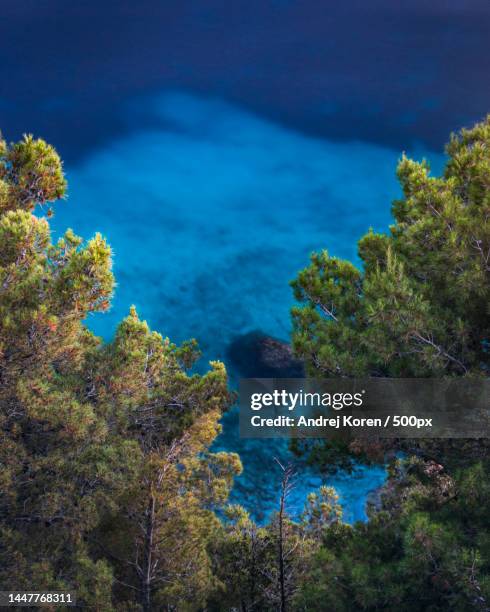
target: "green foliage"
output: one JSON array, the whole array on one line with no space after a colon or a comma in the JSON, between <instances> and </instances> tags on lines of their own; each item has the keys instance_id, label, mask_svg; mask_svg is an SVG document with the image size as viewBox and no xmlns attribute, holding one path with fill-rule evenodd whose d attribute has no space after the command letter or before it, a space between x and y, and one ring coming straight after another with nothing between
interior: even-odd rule
<instances>
[{"instance_id":1,"label":"green foliage","mask_svg":"<svg viewBox=\"0 0 490 612\"><path fill-rule=\"evenodd\" d=\"M300 306L293 309L293 345L297 354L304 359L309 373L316 376L488 376L490 327L490 116L483 122L452 137L447 147L448 160L442 177L432 177L427 162L418 163L402 156L397 172L404 196L393 204L394 223L388 235L370 232L358 242L362 271L324 252L312 256L311 263L292 284ZM440 610L489 610L490 595L490 523L488 517L490 470L486 440L422 440L406 442L403 448L409 454L417 445L417 454L393 465L380 510L371 512L370 522L349 528L336 521L322 527L322 543L295 599L298 609L433 611ZM332 460L335 449L319 443L310 447L310 459L318 463ZM315 499L313 516L321 516Z\"/></svg>"},{"instance_id":2,"label":"green foliage","mask_svg":"<svg viewBox=\"0 0 490 612\"><path fill-rule=\"evenodd\" d=\"M243 610L267 610L271 608L267 597L272 581L270 573L272 568L276 565L277 551L276 543L271 529L267 526L261 527L255 524L244 509L238 506L232 506L227 509L226 520L217 537L212 543L211 550L215 566L214 572L219 580L215 593L210 598L211 610L226 610L234 607Z\"/></svg>"},{"instance_id":3,"label":"green foliage","mask_svg":"<svg viewBox=\"0 0 490 612\"><path fill-rule=\"evenodd\" d=\"M333 523L340 521L342 517L342 509L339 503L339 497L334 488L325 486L321 486L318 492L313 492L308 495L305 509L301 518L303 528L307 534L318 540L321 540L327 528Z\"/></svg>"},{"instance_id":4,"label":"green foliage","mask_svg":"<svg viewBox=\"0 0 490 612\"><path fill-rule=\"evenodd\" d=\"M211 552L218 581L215 591L208 600L209 610L240 610L251 612L282 610L281 601L285 603L286 609L297 610L304 609L299 603L303 595L301 590L305 580L314 569L312 565L315 554L319 552L328 525L340 525L341 512L336 494L331 488L323 487L316 493L311 493L300 521L293 521L288 515L285 504L280 503L279 511L272 516L267 524L259 527L241 506L232 506L227 509L225 520L212 543ZM281 558L282 569L284 601L281 596Z\"/></svg>"},{"instance_id":5,"label":"green foliage","mask_svg":"<svg viewBox=\"0 0 490 612\"><path fill-rule=\"evenodd\" d=\"M63 174L61 161L54 148L41 139L36 140L30 135L26 135L23 140L9 146L0 138L0 211L21 209L31 211L37 205L54 201L64 196L66 192L66 181Z\"/></svg>"},{"instance_id":6,"label":"green foliage","mask_svg":"<svg viewBox=\"0 0 490 612\"><path fill-rule=\"evenodd\" d=\"M224 366L216 361L204 377L187 373L200 353L194 340L178 347L151 330L133 309L119 326L113 341L105 345L85 328L83 321L89 313L108 310L114 285L110 248L99 233L86 243L70 230L53 245L47 219L33 215L34 208L64 196L66 186L61 163L53 147L27 136L20 143L8 145L0 138L0 485L0 583L7 589L76 589L80 605L95 610L199 609L215 586L208 546L220 524L214 512L225 504L234 477L242 469L237 455L208 451L219 430L218 420L231 401Z\"/></svg>"},{"instance_id":7,"label":"green foliage","mask_svg":"<svg viewBox=\"0 0 490 612\"><path fill-rule=\"evenodd\" d=\"M405 197L393 204L392 210L395 220L389 235L376 234L371 231L359 241L359 254L364 266L361 270L324 252L312 255L310 266L301 272L293 283L295 297L302 305L293 309L293 345L297 354L304 359L310 374L354 376L369 375L382 376L485 375L489 370L490 305L490 115L485 121L452 137L447 149L449 158L442 177L431 177L427 162L418 163L403 156L396 171Z\"/></svg>"},{"instance_id":8,"label":"green foliage","mask_svg":"<svg viewBox=\"0 0 490 612\"><path fill-rule=\"evenodd\" d=\"M482 463L458 473L452 480L443 472L442 467L420 462L411 467L411 473L386 494L384 510L372 516L368 524L358 524L351 528L337 523L327 528L323 544L316 554L309 573L304 579L297 597L298 609L318 609L319 602L329 602L329 609L342 610L412 610L422 612L426 610L486 610L490 595L488 532L488 519L483 516L490 500L488 485L471 490L470 498L466 497L477 473L487 484L489 480L489 466ZM454 494L446 497L441 494L449 478Z\"/></svg>"}]
</instances>

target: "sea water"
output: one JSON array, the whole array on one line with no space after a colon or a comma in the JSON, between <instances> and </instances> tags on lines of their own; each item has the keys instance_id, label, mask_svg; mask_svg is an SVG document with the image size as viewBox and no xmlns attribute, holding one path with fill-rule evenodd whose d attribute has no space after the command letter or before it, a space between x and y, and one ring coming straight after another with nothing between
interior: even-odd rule
<instances>
[{"instance_id":1,"label":"sea water","mask_svg":"<svg viewBox=\"0 0 490 612\"><path fill-rule=\"evenodd\" d=\"M66 169L69 183L69 200L56 206L54 225L56 235L68 227L87 239L99 230L112 245L117 286L111 312L89 317L88 325L108 340L132 303L153 328L177 343L194 336L199 341L203 354L201 371L209 359L227 360L227 349L233 340L252 329L288 341L293 297L288 283L307 263L311 252L326 248L331 254L357 261L356 240L371 227L378 231L388 231L391 201L400 194L394 172L401 151L361 141L339 142L312 138L265 120L219 99L199 97L180 92L170 92L132 102L121 112L128 131ZM294 459L283 440L240 440L235 410L223 418L223 431L214 448L239 452L245 468L233 491L231 501L244 505L258 521L264 521L276 507L281 471L274 457L285 463ZM311 467L299 466L288 509L294 514L301 512L307 493L326 482L338 489L346 521L366 520L365 504L368 493L382 485L386 476L385 467L357 465L352 473L341 471L327 478ZM442 167L442 156L429 155L435 169ZM229 368L232 385L236 386L240 373ZM421 149L408 152L421 159L425 152Z\"/></svg>"}]
</instances>

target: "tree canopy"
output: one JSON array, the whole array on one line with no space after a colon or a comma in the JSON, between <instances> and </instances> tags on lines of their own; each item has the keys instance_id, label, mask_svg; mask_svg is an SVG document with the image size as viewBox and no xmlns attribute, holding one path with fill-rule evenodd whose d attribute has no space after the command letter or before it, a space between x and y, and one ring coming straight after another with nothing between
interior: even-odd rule
<instances>
[{"instance_id":1,"label":"tree canopy","mask_svg":"<svg viewBox=\"0 0 490 612\"><path fill-rule=\"evenodd\" d=\"M108 310L114 286L110 247L100 234L85 242L69 230L53 244L43 208L66 194L66 183L59 157L52 147L29 136L10 146L0 139L0 472L2 494L0 504L0 583L12 589L76 590L80 605L96 610L125 609L198 609L214 585L207 545L219 525L214 510L224 505L234 476L241 471L238 455L208 451L219 430L218 419L230 403L225 367L216 361L204 376L188 373L199 353L195 341L177 347L140 320L134 308L120 324L112 342L105 344L83 325L88 314Z\"/></svg>"},{"instance_id":2,"label":"tree canopy","mask_svg":"<svg viewBox=\"0 0 490 612\"><path fill-rule=\"evenodd\" d=\"M489 375L490 312L490 115L485 121L452 137L446 149L448 158L442 177L431 176L428 161L417 162L403 156L396 170L404 196L392 204L394 222L388 235L369 232L358 242L362 268L324 252L312 254L310 265L300 273L293 283L294 293L301 305L293 309L293 345L297 355L305 360L309 373L320 376L393 376L400 377L450 375Z\"/></svg>"},{"instance_id":3,"label":"tree canopy","mask_svg":"<svg viewBox=\"0 0 490 612\"><path fill-rule=\"evenodd\" d=\"M305 361L309 374L317 377L356 376L411 377L461 376L489 377L490 361L490 115L483 122L452 136L446 149L447 160L442 177L432 177L427 160L419 163L402 156L397 172L404 197L392 203L394 222L388 235L369 232L358 242L361 268L324 252L312 254L311 262L292 283L299 305L293 309L293 348ZM439 610L489 610L490 601L490 522L483 508L488 507L490 468L488 440L459 440L409 440L404 446L406 457L392 465L390 478L368 523L351 526L335 525L324 533L322 542L301 585L295 601L299 609L434 611ZM309 447L310 460L315 462L336 461L337 449L321 443Z\"/></svg>"}]
</instances>

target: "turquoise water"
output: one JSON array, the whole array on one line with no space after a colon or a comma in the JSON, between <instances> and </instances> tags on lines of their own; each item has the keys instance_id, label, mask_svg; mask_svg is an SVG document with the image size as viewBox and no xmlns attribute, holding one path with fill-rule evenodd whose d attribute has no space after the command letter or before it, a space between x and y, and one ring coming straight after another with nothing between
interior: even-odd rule
<instances>
[{"instance_id":1,"label":"turquoise water","mask_svg":"<svg viewBox=\"0 0 490 612\"><path fill-rule=\"evenodd\" d=\"M238 336L255 329L287 341L290 329L289 312L293 300L288 283L306 263L311 252L325 247L333 254L355 260L357 238L369 229L386 230L390 222L390 203L399 193L394 171L401 152L378 145L354 141L340 142L312 138L273 123L220 100L177 92L141 99L114 111L127 128L121 137L94 150L81 161L66 168L70 187L69 200L57 206L54 224L57 233L69 226L85 238L100 230L113 246L115 272L118 284L111 313L91 317L88 324L97 333L110 339L116 324L133 304L152 327L177 342L196 336L203 351L203 368L209 359L225 359L229 343ZM240 452L245 467L231 498L243 504L261 521L274 507L279 478L273 457L291 459L283 442L239 440L235 413L225 416L223 433L216 446ZM327 480L339 490L347 521L364 520L366 495L382 484L386 472L380 467L359 466L353 474L339 473ZM297 485L290 501L293 513L302 507L306 493L321 484L321 475L305 467L298 472ZM439 168L443 158L430 153L430 159ZM419 158L425 154L422 148L408 152ZM235 385L239 374L231 369L231 380Z\"/></svg>"}]
</instances>

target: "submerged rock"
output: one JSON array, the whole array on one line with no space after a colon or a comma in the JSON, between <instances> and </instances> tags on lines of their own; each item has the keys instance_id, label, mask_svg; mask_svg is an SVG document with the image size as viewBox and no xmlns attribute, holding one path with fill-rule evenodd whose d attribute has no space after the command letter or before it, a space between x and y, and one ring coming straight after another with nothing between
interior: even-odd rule
<instances>
[{"instance_id":1,"label":"submerged rock","mask_svg":"<svg viewBox=\"0 0 490 612\"><path fill-rule=\"evenodd\" d=\"M267 335L259 330L255 330L239 336L233 339L228 348L228 357L231 363L238 371L240 376L250 378L254 377L271 378L300 378L304 376L304 369L302 361L294 357L291 347L288 343Z\"/></svg>"}]
</instances>

